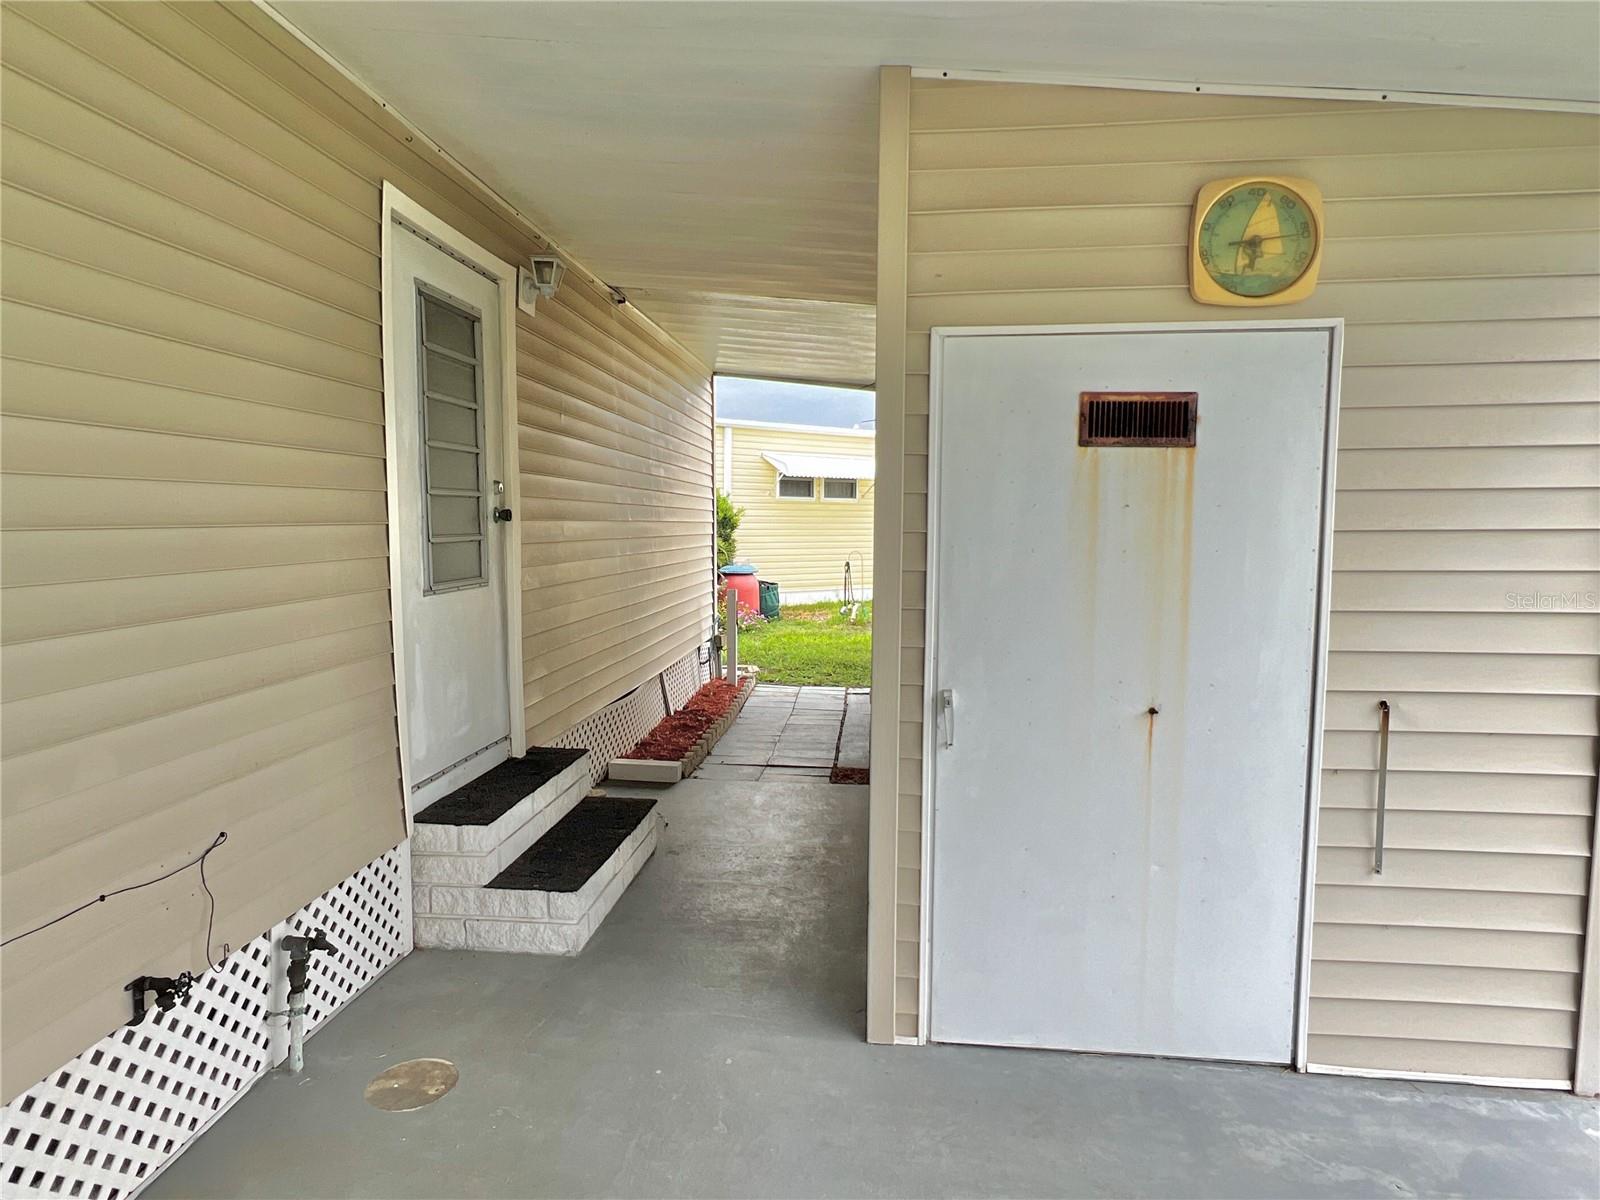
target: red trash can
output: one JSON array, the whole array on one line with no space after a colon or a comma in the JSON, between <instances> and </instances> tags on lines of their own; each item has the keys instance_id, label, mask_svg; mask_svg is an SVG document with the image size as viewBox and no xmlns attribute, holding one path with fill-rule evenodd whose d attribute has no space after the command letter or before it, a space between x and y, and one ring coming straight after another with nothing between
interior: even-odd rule
<instances>
[{"instance_id":1,"label":"red trash can","mask_svg":"<svg viewBox=\"0 0 1600 1200\"><path fill-rule=\"evenodd\" d=\"M721 576L725 585L725 591L730 592L736 597L738 606L744 615L759 615L761 611L758 579L756 573L757 567L741 564L731 564L721 569Z\"/></svg>"}]
</instances>

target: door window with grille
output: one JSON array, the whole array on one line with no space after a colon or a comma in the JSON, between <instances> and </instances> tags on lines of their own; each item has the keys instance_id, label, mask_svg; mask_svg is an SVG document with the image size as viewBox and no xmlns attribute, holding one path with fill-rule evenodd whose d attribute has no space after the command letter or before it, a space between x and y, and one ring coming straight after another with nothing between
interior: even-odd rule
<instances>
[{"instance_id":1,"label":"door window with grille","mask_svg":"<svg viewBox=\"0 0 1600 1200\"><path fill-rule=\"evenodd\" d=\"M421 414L425 592L430 594L486 584L482 339L479 315L419 283L418 290Z\"/></svg>"}]
</instances>

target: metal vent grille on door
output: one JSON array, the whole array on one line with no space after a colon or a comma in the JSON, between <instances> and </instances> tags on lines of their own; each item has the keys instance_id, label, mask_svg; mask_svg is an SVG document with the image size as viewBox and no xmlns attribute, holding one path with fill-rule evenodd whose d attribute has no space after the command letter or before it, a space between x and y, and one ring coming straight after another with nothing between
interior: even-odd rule
<instances>
[{"instance_id":1,"label":"metal vent grille on door","mask_svg":"<svg viewBox=\"0 0 1600 1200\"><path fill-rule=\"evenodd\" d=\"M1079 431L1078 445L1083 446L1148 447L1182 447L1195 445L1198 394L1194 392L1091 392L1080 392Z\"/></svg>"}]
</instances>

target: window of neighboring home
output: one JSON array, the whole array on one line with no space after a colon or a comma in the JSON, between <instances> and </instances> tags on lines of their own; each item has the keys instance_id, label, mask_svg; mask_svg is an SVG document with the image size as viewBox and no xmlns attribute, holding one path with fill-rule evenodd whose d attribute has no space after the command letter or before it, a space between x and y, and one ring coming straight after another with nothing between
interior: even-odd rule
<instances>
[{"instance_id":1,"label":"window of neighboring home","mask_svg":"<svg viewBox=\"0 0 1600 1200\"><path fill-rule=\"evenodd\" d=\"M853 479L824 479L822 498L826 501L855 501L858 497L858 481Z\"/></svg>"},{"instance_id":2,"label":"window of neighboring home","mask_svg":"<svg viewBox=\"0 0 1600 1200\"><path fill-rule=\"evenodd\" d=\"M812 499L815 495L815 479L787 476L779 476L778 481L777 497L785 499Z\"/></svg>"}]
</instances>

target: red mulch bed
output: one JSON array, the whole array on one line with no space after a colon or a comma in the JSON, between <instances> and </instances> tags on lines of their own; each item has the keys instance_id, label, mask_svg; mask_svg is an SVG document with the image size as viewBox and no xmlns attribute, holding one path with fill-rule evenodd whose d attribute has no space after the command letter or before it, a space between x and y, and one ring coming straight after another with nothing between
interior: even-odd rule
<instances>
[{"instance_id":1,"label":"red mulch bed","mask_svg":"<svg viewBox=\"0 0 1600 1200\"><path fill-rule=\"evenodd\" d=\"M863 785L869 783L870 777L868 768L860 767L845 767L835 766L830 772L830 782L836 784L852 784Z\"/></svg>"},{"instance_id":2,"label":"red mulch bed","mask_svg":"<svg viewBox=\"0 0 1600 1200\"><path fill-rule=\"evenodd\" d=\"M683 759L696 744L704 733L731 708L746 682L736 686L723 679L714 679L699 688L680 710L664 718L624 757L660 761L675 761Z\"/></svg>"}]
</instances>

